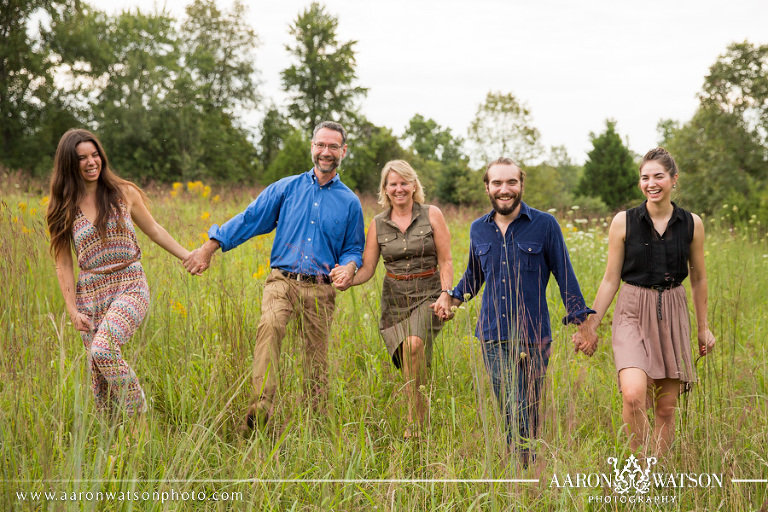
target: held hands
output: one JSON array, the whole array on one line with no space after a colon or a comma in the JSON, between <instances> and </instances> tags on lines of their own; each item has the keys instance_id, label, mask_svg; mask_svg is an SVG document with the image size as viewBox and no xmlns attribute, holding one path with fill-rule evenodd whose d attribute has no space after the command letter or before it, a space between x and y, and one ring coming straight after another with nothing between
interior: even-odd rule
<instances>
[{"instance_id":1,"label":"held hands","mask_svg":"<svg viewBox=\"0 0 768 512\"><path fill-rule=\"evenodd\" d=\"M596 350L598 342L598 338L595 328L591 326L591 324L588 320L583 322L579 325L578 330L572 337L575 353L581 352L590 357L593 355Z\"/></svg>"},{"instance_id":2,"label":"held hands","mask_svg":"<svg viewBox=\"0 0 768 512\"><path fill-rule=\"evenodd\" d=\"M329 274L332 280L332 285L340 291L344 291L352 286L353 279L355 275L355 271L350 264L343 266L336 264Z\"/></svg>"},{"instance_id":3,"label":"held hands","mask_svg":"<svg viewBox=\"0 0 768 512\"><path fill-rule=\"evenodd\" d=\"M186 270L192 275L201 276L205 270L207 270L210 266L212 254L202 247L192 251L183 260L183 264Z\"/></svg>"},{"instance_id":4,"label":"held hands","mask_svg":"<svg viewBox=\"0 0 768 512\"><path fill-rule=\"evenodd\" d=\"M705 330L699 331L698 335L698 339L699 349L700 356L704 356L712 352L715 346L716 339L710 329L706 328Z\"/></svg>"},{"instance_id":5,"label":"held hands","mask_svg":"<svg viewBox=\"0 0 768 512\"><path fill-rule=\"evenodd\" d=\"M429 306L437 317L444 321L451 320L455 315L454 311L461 301L452 297L447 293L441 293L437 300Z\"/></svg>"}]
</instances>

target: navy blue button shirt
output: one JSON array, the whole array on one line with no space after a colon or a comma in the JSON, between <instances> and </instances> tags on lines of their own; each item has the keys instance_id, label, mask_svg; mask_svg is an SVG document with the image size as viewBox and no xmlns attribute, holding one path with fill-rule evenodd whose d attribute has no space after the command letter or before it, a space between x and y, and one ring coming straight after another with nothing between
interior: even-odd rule
<instances>
[{"instance_id":1,"label":"navy blue button shirt","mask_svg":"<svg viewBox=\"0 0 768 512\"><path fill-rule=\"evenodd\" d=\"M221 226L213 225L208 232L209 238L217 240L225 252L234 248L255 236L268 233L277 228L270 258L271 267L308 275L327 275L336 264L344 265L353 260L360 268L365 236L361 203L355 194L340 181L338 174L325 185L320 186L313 169L308 172L284 178L270 185L243 211Z\"/></svg>"},{"instance_id":2,"label":"navy blue button shirt","mask_svg":"<svg viewBox=\"0 0 768 512\"><path fill-rule=\"evenodd\" d=\"M594 310L587 308L572 267L561 229L555 217L522 204L519 215L508 227L504 237L494 220L494 211L474 221L470 229L470 253L466 272L452 293L454 297L462 300L476 296L485 282L481 309L475 334L482 341L505 341L517 338L526 343L551 343L550 319L547 304L546 289L551 274L555 276L568 314L562 322L580 324Z\"/></svg>"}]
</instances>

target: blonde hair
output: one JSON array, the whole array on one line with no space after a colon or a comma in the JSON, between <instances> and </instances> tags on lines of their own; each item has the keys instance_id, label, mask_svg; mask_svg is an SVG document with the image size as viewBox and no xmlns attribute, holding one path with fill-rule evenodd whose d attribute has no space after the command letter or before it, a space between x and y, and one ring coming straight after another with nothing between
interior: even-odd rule
<instances>
[{"instance_id":1,"label":"blonde hair","mask_svg":"<svg viewBox=\"0 0 768 512\"><path fill-rule=\"evenodd\" d=\"M398 174L405 180L414 184L413 200L417 203L425 203L425 198L424 191L417 174L415 170L411 167L409 163L403 160L392 160L385 164L381 172L381 176L380 187L378 195L378 203L382 206L388 208L392 208L392 203L386 193L387 178L390 172L394 172Z\"/></svg>"}]
</instances>

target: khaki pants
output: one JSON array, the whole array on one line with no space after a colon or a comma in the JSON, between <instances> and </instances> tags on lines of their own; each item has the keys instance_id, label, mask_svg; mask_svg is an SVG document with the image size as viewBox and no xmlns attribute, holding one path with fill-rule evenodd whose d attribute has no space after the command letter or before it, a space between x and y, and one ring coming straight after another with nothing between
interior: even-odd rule
<instances>
[{"instance_id":1,"label":"khaki pants","mask_svg":"<svg viewBox=\"0 0 768 512\"><path fill-rule=\"evenodd\" d=\"M273 399L279 382L279 363L282 341L285 336L288 322L296 313L300 336L304 343L304 378L305 390L321 400L327 396L328 363L327 359L328 339L334 311L336 290L332 285L300 282L286 278L279 270L273 269L266 281L262 301L262 314L257 330L254 352L252 381L254 388L254 403L271 411Z\"/></svg>"}]
</instances>

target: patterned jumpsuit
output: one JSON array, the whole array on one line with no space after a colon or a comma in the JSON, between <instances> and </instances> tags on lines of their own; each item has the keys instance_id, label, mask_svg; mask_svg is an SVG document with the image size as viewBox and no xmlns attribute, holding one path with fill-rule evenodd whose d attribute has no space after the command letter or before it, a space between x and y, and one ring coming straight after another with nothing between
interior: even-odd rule
<instances>
[{"instance_id":1,"label":"patterned jumpsuit","mask_svg":"<svg viewBox=\"0 0 768 512\"><path fill-rule=\"evenodd\" d=\"M94 331L81 334L88 356L96 405L97 409L104 411L119 411L122 404L129 416L147 410L144 393L134 372L122 357L121 346L129 340L147 313L149 304L149 289L140 259L141 253L127 206L121 202L120 208L124 223L118 222L118 213L114 208L109 217L105 239L101 237L98 230L79 209L73 227L74 244L80 270L77 284L76 301L78 311L88 317L94 325Z\"/></svg>"}]
</instances>

